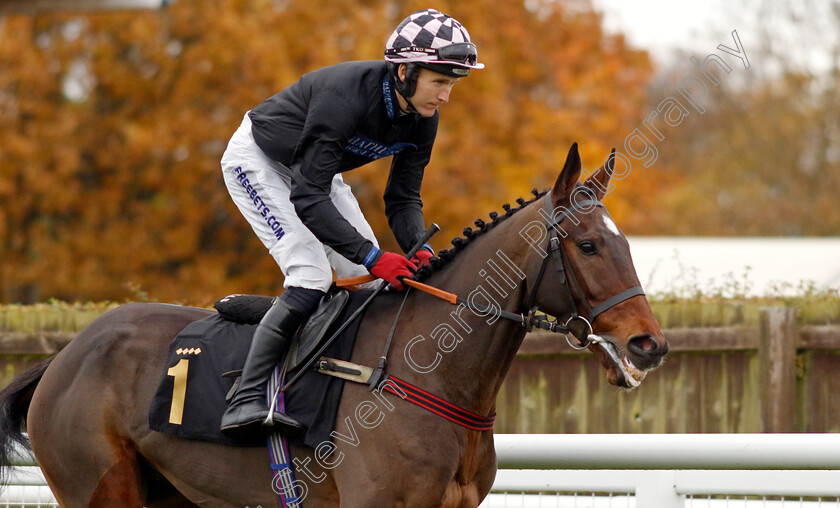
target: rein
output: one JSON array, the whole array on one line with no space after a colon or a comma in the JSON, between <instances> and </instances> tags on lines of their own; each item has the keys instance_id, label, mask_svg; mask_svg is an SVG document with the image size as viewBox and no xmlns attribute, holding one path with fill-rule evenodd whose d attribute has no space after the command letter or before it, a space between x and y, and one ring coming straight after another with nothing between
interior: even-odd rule
<instances>
[{"instance_id":1,"label":"rein","mask_svg":"<svg viewBox=\"0 0 840 508\"><path fill-rule=\"evenodd\" d=\"M517 313L501 310L470 302L453 293L408 278L402 279L402 283L455 305L461 305L484 316L491 314L518 323L528 331L537 328L566 335L566 340L572 348L580 350L605 340L601 336L594 334L592 324L599 315L622 302L636 296L645 295L641 286L632 286L592 306L585 294L570 264L568 255L558 233L559 225L576 211L586 213L604 205L599 200L594 198L572 203L571 208L564 208L555 216L550 194L546 192L545 205L548 219L546 227L549 236L541 266L526 300L527 312ZM467 411L413 385L385 373L387 358L397 323L408 295L407 291L390 331L378 366L375 370L347 362L341 362L321 357L316 369L327 375L332 375L368 385L371 390L378 388L407 395L404 399L467 428L480 431L492 430L494 416L484 417ZM553 321L547 314L537 314L539 309L536 300L549 265L552 260L570 310L562 323L556 317ZM352 288L357 285L376 279L372 275L336 280L337 287ZM568 337L570 333L580 341L578 345L571 344ZM402 393L397 392L387 384L392 382ZM586 310L582 315L577 312L578 305Z\"/></svg>"},{"instance_id":2,"label":"rein","mask_svg":"<svg viewBox=\"0 0 840 508\"><path fill-rule=\"evenodd\" d=\"M626 300L645 293L640 285L623 290L592 307L586 297L569 263L567 254L562 242L557 233L560 224L575 211L582 211L586 213L597 207L603 207L602 203L594 198L574 203L570 209L565 208L558 214L554 216L550 192L545 195L545 208L551 220L546 225L549 237L540 269L526 300L527 313L516 313L502 310L496 311L489 307L472 303L452 293L409 279L404 279L403 283L455 305L462 305L471 310L481 314L493 314L505 319L517 322L529 331L536 327L553 333L572 334L581 342L576 346L570 343L574 349L583 349L603 339L593 333L592 324L600 314ZM558 318L552 321L547 314L537 314L539 309L535 302L549 264L554 259L557 274L571 310L562 324ZM576 300L586 309L585 315L581 315L576 312ZM573 326L576 322L582 323L583 327Z\"/></svg>"}]
</instances>

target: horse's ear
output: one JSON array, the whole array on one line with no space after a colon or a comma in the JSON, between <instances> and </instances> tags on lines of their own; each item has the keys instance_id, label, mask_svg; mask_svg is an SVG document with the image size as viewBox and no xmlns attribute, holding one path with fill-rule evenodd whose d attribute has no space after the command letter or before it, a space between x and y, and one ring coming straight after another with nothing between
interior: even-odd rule
<instances>
[{"instance_id":1,"label":"horse's ear","mask_svg":"<svg viewBox=\"0 0 840 508\"><path fill-rule=\"evenodd\" d=\"M610 179L614 171L615 161L615 148L613 148L609 156L603 165L583 183L594 192L597 199L601 200L610 189Z\"/></svg>"},{"instance_id":2,"label":"horse's ear","mask_svg":"<svg viewBox=\"0 0 840 508\"><path fill-rule=\"evenodd\" d=\"M579 181L581 170L581 161L576 141L572 145L567 156L564 166L551 191L554 201L558 202L564 198L570 196L573 190L577 185Z\"/></svg>"}]
</instances>

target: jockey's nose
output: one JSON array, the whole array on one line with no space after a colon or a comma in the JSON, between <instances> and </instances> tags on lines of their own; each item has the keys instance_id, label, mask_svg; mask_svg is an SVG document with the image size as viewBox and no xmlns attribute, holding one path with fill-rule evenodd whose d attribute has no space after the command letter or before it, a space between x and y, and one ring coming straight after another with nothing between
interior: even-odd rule
<instances>
[{"instance_id":1,"label":"jockey's nose","mask_svg":"<svg viewBox=\"0 0 840 508\"><path fill-rule=\"evenodd\" d=\"M645 332L640 334L635 335L630 338L627 345L629 351L633 357L632 359L635 366L643 370L653 368L659 365L663 356L668 352L669 347L667 341L660 342L650 333Z\"/></svg>"}]
</instances>

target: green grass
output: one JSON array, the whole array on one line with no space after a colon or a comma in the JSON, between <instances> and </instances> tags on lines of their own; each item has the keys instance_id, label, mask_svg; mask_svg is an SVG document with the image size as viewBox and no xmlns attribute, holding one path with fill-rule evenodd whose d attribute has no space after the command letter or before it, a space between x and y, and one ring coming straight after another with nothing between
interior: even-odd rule
<instances>
[{"instance_id":1,"label":"green grass","mask_svg":"<svg viewBox=\"0 0 840 508\"><path fill-rule=\"evenodd\" d=\"M796 286L788 284L781 284L768 290L769 294L792 296L750 296L749 276L745 274L742 278L731 278L716 286L685 285L672 291L656 293L647 296L662 328L742 325L757 325L760 308L766 307L784 307L796 309L797 321L801 324L840 324L840 292L835 289L819 289L811 282L803 282Z\"/></svg>"}]
</instances>

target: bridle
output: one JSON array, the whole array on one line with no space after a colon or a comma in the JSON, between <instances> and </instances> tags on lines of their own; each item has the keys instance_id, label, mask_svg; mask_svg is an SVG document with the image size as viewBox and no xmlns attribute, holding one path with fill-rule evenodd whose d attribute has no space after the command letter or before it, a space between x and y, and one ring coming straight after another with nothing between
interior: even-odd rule
<instances>
[{"instance_id":1,"label":"bridle","mask_svg":"<svg viewBox=\"0 0 840 508\"><path fill-rule=\"evenodd\" d=\"M456 305L461 305L483 316L492 315L516 322L529 331L536 328L566 335L567 342L573 349L584 349L593 344L607 341L594 333L592 324L600 314L626 300L645 293L639 285L624 290L600 302L593 307L589 302L569 262L569 257L557 232L561 223L575 212L588 213L603 204L593 195L581 201L573 201L571 208L565 208L555 216L549 191L545 196L545 206L548 216L545 226L548 233L548 241L539 271L527 296L525 306L527 312L519 314L475 303L452 293L406 278L402 282ZM381 389L400 394L384 385L388 382L396 383L405 399L469 429L483 431L492 430L495 415L486 416L475 414L395 377L385 373L387 361L396 326L410 291L405 291L402 304L394 319L394 323L388 335L378 366L374 369L368 369L369 375L359 382L368 384L369 390ZM556 274L569 305L567 314L552 320L547 314L538 314L536 299L551 260L555 262ZM362 375L362 368L348 372L345 367L331 364L329 359L320 359L318 368L325 373L337 371ZM578 339L579 345L572 344L568 337L570 333ZM585 310L583 315L577 313L577 301ZM527 273L522 280L527 286ZM320 358L320 350L313 358ZM273 406L269 412L269 419L273 413ZM295 376L284 388L295 381ZM335 335L326 342L331 342Z\"/></svg>"},{"instance_id":2,"label":"bridle","mask_svg":"<svg viewBox=\"0 0 840 508\"><path fill-rule=\"evenodd\" d=\"M528 332L535 328L566 335L566 340L573 349L581 350L606 339L594 333L592 324L599 315L622 302L636 296L644 295L643 289L638 285L626 289L600 302L593 307L586 296L570 264L568 255L558 234L559 226L576 212L587 213L603 205L593 194L582 200L573 200L570 208L563 208L556 214L552 207L551 195L548 191L545 195L546 227L548 239L541 265L524 305L526 311L521 313L511 312L476 303L452 293L406 278L402 282L455 305L461 305L484 317L490 315L519 323ZM556 274L565 297L568 311L565 315L551 318L546 313L538 314L539 309L536 300L549 264L553 260L555 265ZM383 353L380 357L380 366L375 370L381 374L384 369L396 325L402 310L402 306L397 313ZM570 333L580 341L578 345L571 344L568 337ZM424 242L436 231L436 226L425 233ZM577 301L585 310L583 316L577 312ZM372 279L364 277L351 283L367 282ZM527 288L528 282L526 274L522 280ZM403 306L408 295L406 290ZM346 283L350 283L352 279L345 279ZM377 380L381 376L372 376Z\"/></svg>"},{"instance_id":3,"label":"bridle","mask_svg":"<svg viewBox=\"0 0 840 508\"><path fill-rule=\"evenodd\" d=\"M624 301L636 296L644 295L643 289L638 285L626 289L592 306L585 294L569 262L569 258L562 241L558 234L558 230L563 221L576 212L587 213L604 205L594 197L573 202L570 208L563 208L555 216L550 191L545 196L545 207L548 219L545 225L548 234L548 238L542 263L525 302L526 313L515 313L506 311L492 310L488 307L466 301L458 302L477 312L488 313L493 312L500 317L518 322L530 332L534 327L552 332L564 334L569 345L575 349L584 349L605 339L593 333L592 324L600 314ZM536 299L549 264L553 259L557 277L568 304L569 314L551 319L547 314L536 314L539 310ZM579 345L573 344L567 339L570 333L578 339ZM586 310L582 315L577 312L577 301Z\"/></svg>"},{"instance_id":4,"label":"bridle","mask_svg":"<svg viewBox=\"0 0 840 508\"><path fill-rule=\"evenodd\" d=\"M604 206L597 198L574 200L569 208L563 207L556 215L552 205L551 195L548 191L545 196L545 209L549 218L546 224L548 239L542 264L526 301L529 319L524 325L530 330L534 325L543 328L540 323L544 321L551 325L545 329L566 334L572 333L579 340L579 345L569 344L576 349L584 349L593 343L604 339L593 333L592 325L599 315L609 309L630 298L644 294L643 289L638 285L624 290L600 302L593 307L586 296L569 262L569 257L558 233L559 227L567 218L576 212L588 213L598 207ZM546 315L537 316L536 298L551 258L554 262L557 276L568 303L569 313L561 326L559 316L552 324ZM584 308L584 315L578 314L576 301Z\"/></svg>"}]
</instances>

